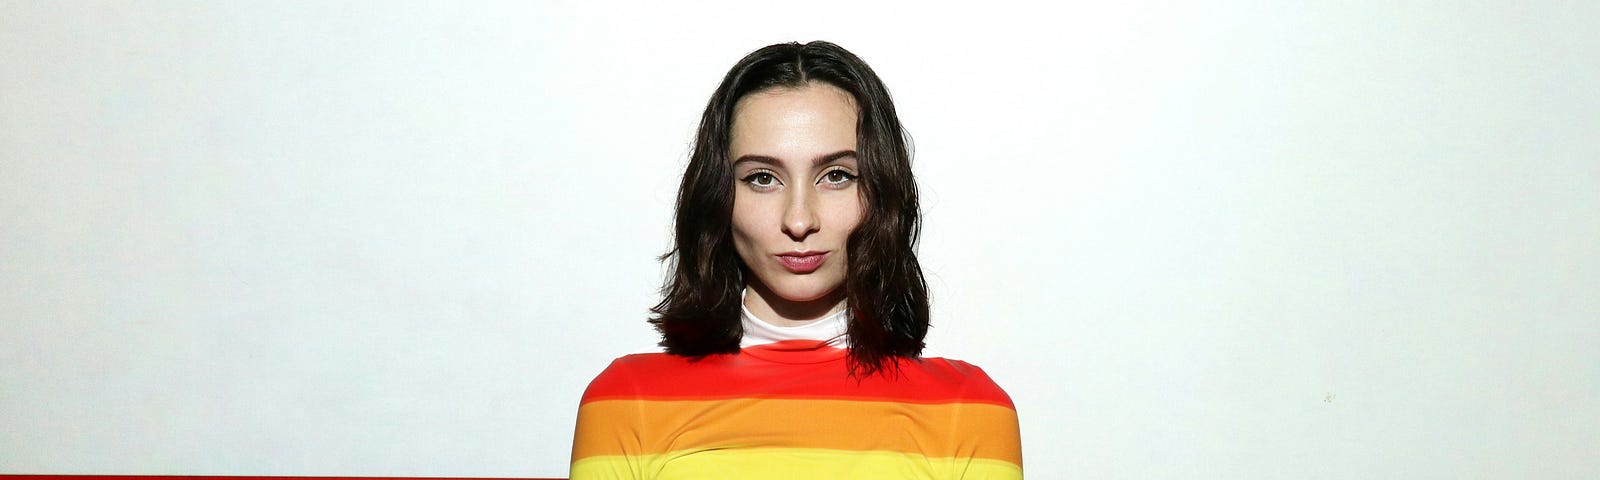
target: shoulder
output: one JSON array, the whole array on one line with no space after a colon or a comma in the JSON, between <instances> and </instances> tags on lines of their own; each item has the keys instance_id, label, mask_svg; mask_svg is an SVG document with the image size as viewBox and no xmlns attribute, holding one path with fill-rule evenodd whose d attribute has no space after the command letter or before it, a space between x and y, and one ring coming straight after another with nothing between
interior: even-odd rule
<instances>
[{"instance_id":1,"label":"shoulder","mask_svg":"<svg viewBox=\"0 0 1600 480\"><path fill-rule=\"evenodd\" d=\"M899 380L927 394L931 398L939 398L949 401L957 401L967 403L987 403L1014 408L1009 395L981 368L964 361L937 357L925 357L917 359L909 359L901 361L898 374Z\"/></svg>"},{"instance_id":2,"label":"shoulder","mask_svg":"<svg viewBox=\"0 0 1600 480\"><path fill-rule=\"evenodd\" d=\"M595 399L601 398L633 395L637 390L637 380L640 368L661 363L665 360L669 360L671 356L661 353L630 354L615 359L590 382L583 396L585 402Z\"/></svg>"},{"instance_id":3,"label":"shoulder","mask_svg":"<svg viewBox=\"0 0 1600 480\"><path fill-rule=\"evenodd\" d=\"M631 372L657 370L665 368L680 368L681 364L686 363L686 358L661 352L653 353L640 353L625 355L614 359L602 374L622 372Z\"/></svg>"},{"instance_id":4,"label":"shoulder","mask_svg":"<svg viewBox=\"0 0 1600 480\"><path fill-rule=\"evenodd\" d=\"M984 403L991 403L1014 408L1011 398L983 369L966 361L937 357L919 359L919 364L926 374L939 377L959 391L959 395L964 401Z\"/></svg>"},{"instance_id":5,"label":"shoulder","mask_svg":"<svg viewBox=\"0 0 1600 480\"><path fill-rule=\"evenodd\" d=\"M614 360L591 381L583 396L583 403L595 400L628 398L633 399L658 396L672 396L676 392L694 389L698 385L717 380L719 367L729 362L728 355L714 355L706 357L693 358L663 353L642 353L622 356Z\"/></svg>"}]
</instances>

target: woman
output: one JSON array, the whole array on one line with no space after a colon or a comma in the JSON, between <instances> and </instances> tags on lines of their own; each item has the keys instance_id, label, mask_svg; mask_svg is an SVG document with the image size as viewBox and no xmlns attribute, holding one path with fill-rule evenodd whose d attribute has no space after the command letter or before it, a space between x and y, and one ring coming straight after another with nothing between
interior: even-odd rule
<instances>
[{"instance_id":1,"label":"woman","mask_svg":"<svg viewBox=\"0 0 1600 480\"><path fill-rule=\"evenodd\" d=\"M675 247L667 256L674 269L651 321L662 335L665 353L630 355L616 360L589 385L579 409L571 475L573 479L842 478L1021 478L1017 416L1009 398L982 370L961 361L920 357L928 324L928 292L913 248L918 234L918 203L906 142L886 87L863 61L835 44L820 42L769 45L743 58L728 73L706 107L678 196Z\"/></svg>"}]
</instances>

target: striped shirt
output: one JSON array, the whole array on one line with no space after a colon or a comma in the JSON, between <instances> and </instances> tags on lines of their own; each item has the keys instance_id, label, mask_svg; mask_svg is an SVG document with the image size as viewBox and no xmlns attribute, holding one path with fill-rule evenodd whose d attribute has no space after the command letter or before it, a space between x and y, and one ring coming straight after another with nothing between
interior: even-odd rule
<instances>
[{"instance_id":1,"label":"striped shirt","mask_svg":"<svg viewBox=\"0 0 1600 480\"><path fill-rule=\"evenodd\" d=\"M847 375L847 352L837 338L780 340L743 347L740 352L693 359L661 353L629 355L616 360L589 385L581 400L572 457L571 479L778 479L801 478L919 479L1020 479L1022 475L1017 416L1010 398L981 369L961 361L938 358L900 359L897 374L855 378Z\"/></svg>"}]
</instances>

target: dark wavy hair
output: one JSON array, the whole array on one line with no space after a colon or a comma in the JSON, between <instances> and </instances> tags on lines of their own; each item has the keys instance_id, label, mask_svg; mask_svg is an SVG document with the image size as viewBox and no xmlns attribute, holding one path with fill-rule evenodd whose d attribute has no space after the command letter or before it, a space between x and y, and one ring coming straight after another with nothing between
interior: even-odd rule
<instances>
[{"instance_id":1,"label":"dark wavy hair","mask_svg":"<svg viewBox=\"0 0 1600 480\"><path fill-rule=\"evenodd\" d=\"M917 190L910 166L909 145L885 85L865 62L840 46L822 41L770 45L750 53L732 67L706 105L676 202L674 248L663 256L671 271L662 288L663 297L650 321L662 335L661 345L668 353L693 357L738 352L743 331L740 321L741 294L748 272L735 250L731 229L735 182L729 152L735 103L749 94L775 89L802 87L813 81L832 85L852 95L858 108L857 149L859 193L866 208L860 225L849 235L846 246L848 271L843 286L847 298L850 372L858 377L896 370L897 359L919 357L929 325L928 289L914 250L920 230Z\"/></svg>"}]
</instances>

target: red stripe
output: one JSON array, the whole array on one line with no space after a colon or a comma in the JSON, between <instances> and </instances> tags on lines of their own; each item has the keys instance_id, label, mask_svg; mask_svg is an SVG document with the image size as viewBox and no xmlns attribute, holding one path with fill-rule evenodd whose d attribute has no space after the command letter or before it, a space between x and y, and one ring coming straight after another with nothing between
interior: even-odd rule
<instances>
[{"instance_id":1,"label":"red stripe","mask_svg":"<svg viewBox=\"0 0 1600 480\"><path fill-rule=\"evenodd\" d=\"M661 400L706 400L730 398L807 398L892 401L912 403L989 403L1014 408L1010 399L981 369L961 361L936 358L900 361L899 375L892 377L881 375L858 379L849 377L841 352L820 363L779 363L770 361L774 352L767 350L753 356L746 348L746 353L710 356L697 360L662 353L630 355L616 360L590 384L582 402L621 399ZM813 360L820 354L809 354Z\"/></svg>"}]
</instances>

